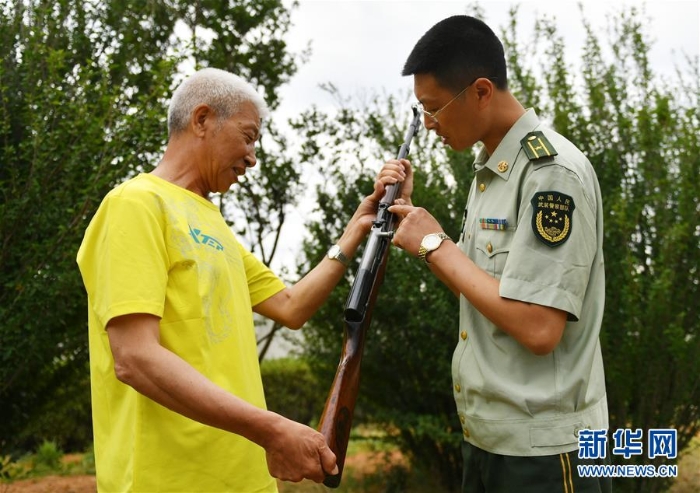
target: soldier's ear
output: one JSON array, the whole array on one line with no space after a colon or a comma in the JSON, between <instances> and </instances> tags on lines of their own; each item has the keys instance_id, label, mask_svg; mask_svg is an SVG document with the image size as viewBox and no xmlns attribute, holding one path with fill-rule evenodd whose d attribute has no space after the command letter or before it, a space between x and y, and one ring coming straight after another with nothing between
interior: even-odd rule
<instances>
[{"instance_id":1,"label":"soldier's ear","mask_svg":"<svg viewBox=\"0 0 700 493\"><path fill-rule=\"evenodd\" d=\"M484 106L490 101L493 96L495 89L495 87L492 81L486 78L479 78L474 82L475 90L477 97L480 108Z\"/></svg>"}]
</instances>

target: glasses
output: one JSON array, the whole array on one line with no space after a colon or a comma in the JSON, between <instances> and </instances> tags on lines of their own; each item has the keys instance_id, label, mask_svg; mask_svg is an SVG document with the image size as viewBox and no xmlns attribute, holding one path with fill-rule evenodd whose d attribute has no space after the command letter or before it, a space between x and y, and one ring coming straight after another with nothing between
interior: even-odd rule
<instances>
[{"instance_id":1,"label":"glasses","mask_svg":"<svg viewBox=\"0 0 700 493\"><path fill-rule=\"evenodd\" d=\"M434 112L430 112L424 109L423 108L422 103L418 102L416 106L423 114L429 118L435 123L439 123L437 118L438 114L442 112L445 109L453 102L461 96L479 77L477 77L471 82L453 98L440 108Z\"/></svg>"}]
</instances>

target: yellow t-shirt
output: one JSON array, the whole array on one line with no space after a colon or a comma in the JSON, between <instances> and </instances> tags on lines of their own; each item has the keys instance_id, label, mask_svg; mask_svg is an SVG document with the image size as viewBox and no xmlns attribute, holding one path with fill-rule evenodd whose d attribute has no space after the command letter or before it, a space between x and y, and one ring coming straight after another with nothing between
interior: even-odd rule
<instances>
[{"instance_id":1,"label":"yellow t-shirt","mask_svg":"<svg viewBox=\"0 0 700 493\"><path fill-rule=\"evenodd\" d=\"M142 174L116 188L107 195L88 227L77 258L88 296L91 381L97 482L99 492L276 492L276 482L269 474L263 449L243 437L203 425L164 408L116 379L113 360L105 327L109 320L117 316L134 313L149 313L160 317L160 344L178 355L216 384L252 404L264 409L265 403L257 356L252 307L285 288L284 284L237 241L215 205L195 194L150 174Z\"/></svg>"}]
</instances>

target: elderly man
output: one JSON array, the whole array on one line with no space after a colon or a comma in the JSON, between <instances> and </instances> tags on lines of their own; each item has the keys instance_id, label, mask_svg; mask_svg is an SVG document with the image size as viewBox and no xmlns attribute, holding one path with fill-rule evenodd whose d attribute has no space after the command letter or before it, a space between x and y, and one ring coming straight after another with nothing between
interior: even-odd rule
<instances>
[{"instance_id":1,"label":"elderly man","mask_svg":"<svg viewBox=\"0 0 700 493\"><path fill-rule=\"evenodd\" d=\"M293 329L299 328L319 307L343 275L348 260L369 231L384 186L378 181L373 193L362 202L336 245L317 267L292 287L288 287L237 241L215 205L208 200L210 192L225 192L256 163L255 146L267 108L265 102L249 84L233 74L215 69L203 69L184 81L173 94L168 116L169 139L165 153L155 169L119 185L106 196L87 229L77 259L88 296L90 358L97 482L99 492L276 492L275 477L296 482L306 477L320 483L326 473L336 473L335 457L317 431L266 410L253 329L253 311Z\"/></svg>"}]
</instances>

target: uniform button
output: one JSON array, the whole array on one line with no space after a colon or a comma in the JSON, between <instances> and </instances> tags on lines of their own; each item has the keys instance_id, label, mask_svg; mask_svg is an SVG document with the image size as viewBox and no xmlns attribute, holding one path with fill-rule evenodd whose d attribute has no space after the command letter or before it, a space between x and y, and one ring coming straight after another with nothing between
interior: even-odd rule
<instances>
[{"instance_id":1,"label":"uniform button","mask_svg":"<svg viewBox=\"0 0 700 493\"><path fill-rule=\"evenodd\" d=\"M492 253L493 249L493 247L491 243L489 242L486 247L486 248L488 252L488 253Z\"/></svg>"},{"instance_id":2,"label":"uniform button","mask_svg":"<svg viewBox=\"0 0 700 493\"><path fill-rule=\"evenodd\" d=\"M486 188L486 185L483 183L482 182L479 186L479 190L482 192L484 192Z\"/></svg>"},{"instance_id":3,"label":"uniform button","mask_svg":"<svg viewBox=\"0 0 700 493\"><path fill-rule=\"evenodd\" d=\"M468 429L466 427L463 429L463 433L466 438L470 437L470 433Z\"/></svg>"},{"instance_id":4,"label":"uniform button","mask_svg":"<svg viewBox=\"0 0 700 493\"><path fill-rule=\"evenodd\" d=\"M467 333L466 331L462 331L460 335L463 340L466 340L467 338Z\"/></svg>"},{"instance_id":5,"label":"uniform button","mask_svg":"<svg viewBox=\"0 0 700 493\"><path fill-rule=\"evenodd\" d=\"M461 386L459 384L455 384L454 387L455 391L459 393L461 390Z\"/></svg>"},{"instance_id":6,"label":"uniform button","mask_svg":"<svg viewBox=\"0 0 700 493\"><path fill-rule=\"evenodd\" d=\"M461 414L459 415L460 421L463 425L466 421L466 419L463 414L462 416Z\"/></svg>"}]
</instances>

